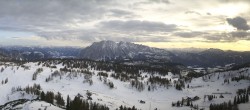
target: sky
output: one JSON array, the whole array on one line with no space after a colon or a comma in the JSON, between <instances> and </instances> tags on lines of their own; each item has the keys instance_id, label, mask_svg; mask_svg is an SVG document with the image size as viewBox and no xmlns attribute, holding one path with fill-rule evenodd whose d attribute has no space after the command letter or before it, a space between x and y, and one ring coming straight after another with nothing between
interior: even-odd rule
<instances>
[{"instance_id":1,"label":"sky","mask_svg":"<svg viewBox=\"0 0 250 110\"><path fill-rule=\"evenodd\" d=\"M225 50L250 51L250 0L0 0L0 45L44 46L76 46L85 47L94 42L105 40L134 42L134 43L146 45L153 47L166 48L216 48Z\"/></svg>"}]
</instances>

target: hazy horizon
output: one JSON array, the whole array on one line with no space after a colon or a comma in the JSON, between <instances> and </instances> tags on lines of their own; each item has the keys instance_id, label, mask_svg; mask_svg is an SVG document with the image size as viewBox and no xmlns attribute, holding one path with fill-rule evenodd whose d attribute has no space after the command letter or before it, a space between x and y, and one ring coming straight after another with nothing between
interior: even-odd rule
<instances>
[{"instance_id":1,"label":"hazy horizon","mask_svg":"<svg viewBox=\"0 0 250 110\"><path fill-rule=\"evenodd\" d=\"M139 43L136 43L132 42L132 43L141 45L150 46L148 47L163 49L173 51L189 51L187 50L194 51L202 51L210 49L217 49L225 51L233 51L244 52L248 52L249 50L242 51L240 50L233 50L227 49L225 50L217 48L203 48L195 47L191 47L177 48L179 47L173 48L164 47L166 48L156 47L154 47L152 46ZM49 49L49 47L58 48L81 48L83 49L92 45L95 42L90 43L89 45L83 46L75 46L65 45L67 46L60 45L62 46L58 45L60 46L50 45L0 45L0 48L4 47L8 47L12 48L17 47L33 47L44 48L48 47ZM120 40L119 42L121 42ZM116 43L118 43L117 41Z\"/></svg>"},{"instance_id":2,"label":"hazy horizon","mask_svg":"<svg viewBox=\"0 0 250 110\"><path fill-rule=\"evenodd\" d=\"M52 1L48 0L36 0L38 1L29 0L19 1L17 0L11 1L0 1L0 45L7 46L15 45L22 46L70 46L85 47L90 45L94 42L98 42L104 40L111 40L116 42L123 41L146 45L151 47L164 48L202 48L206 49L211 48L215 48L224 50L245 51L250 51L249 45L250 43L250 27L248 23L250 20L250 1L246 0L212 0L208 1L196 0L143 0L129 1L109 0L73 0L69 1L65 0L56 0Z\"/></svg>"}]
</instances>

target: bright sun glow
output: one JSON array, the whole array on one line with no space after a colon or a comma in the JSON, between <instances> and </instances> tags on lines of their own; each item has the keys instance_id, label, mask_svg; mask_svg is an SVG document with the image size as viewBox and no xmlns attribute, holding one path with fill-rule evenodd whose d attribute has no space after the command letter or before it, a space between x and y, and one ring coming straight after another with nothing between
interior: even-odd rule
<instances>
[{"instance_id":1,"label":"bright sun glow","mask_svg":"<svg viewBox=\"0 0 250 110\"><path fill-rule=\"evenodd\" d=\"M141 44L150 46L154 47L163 48L193 48L191 47L196 48L216 48L224 50L229 50L244 51L249 50L249 47L250 41L242 40L232 43L233 42L220 42L222 43L218 42L217 43L215 42L191 42L193 43L187 42L186 43L180 42L156 42L158 43L152 42L137 42L137 44Z\"/></svg>"},{"instance_id":2,"label":"bright sun glow","mask_svg":"<svg viewBox=\"0 0 250 110\"><path fill-rule=\"evenodd\" d=\"M208 11L215 14L220 15L224 15L228 17L233 17L237 16L242 13L246 10L249 10L249 4L243 3L231 3L229 4L224 4L220 5L217 7L209 9Z\"/></svg>"}]
</instances>

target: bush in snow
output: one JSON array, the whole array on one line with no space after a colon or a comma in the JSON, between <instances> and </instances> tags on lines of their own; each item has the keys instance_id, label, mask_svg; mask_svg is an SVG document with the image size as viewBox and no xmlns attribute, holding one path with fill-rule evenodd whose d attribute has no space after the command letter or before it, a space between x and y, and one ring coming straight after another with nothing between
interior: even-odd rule
<instances>
[{"instance_id":1,"label":"bush in snow","mask_svg":"<svg viewBox=\"0 0 250 110\"><path fill-rule=\"evenodd\" d=\"M4 70L3 66L1 69L1 72L5 71Z\"/></svg>"}]
</instances>

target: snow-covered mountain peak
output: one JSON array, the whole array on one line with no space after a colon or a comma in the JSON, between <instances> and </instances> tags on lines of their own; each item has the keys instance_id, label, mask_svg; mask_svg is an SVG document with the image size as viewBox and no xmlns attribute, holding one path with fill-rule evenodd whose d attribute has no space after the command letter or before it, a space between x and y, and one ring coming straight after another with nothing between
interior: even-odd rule
<instances>
[{"instance_id":1,"label":"snow-covered mountain peak","mask_svg":"<svg viewBox=\"0 0 250 110\"><path fill-rule=\"evenodd\" d=\"M113 41L99 41L101 42L96 42L82 50L81 54L80 55L81 58L87 58L95 60L111 60L119 58L126 59L139 59L143 58L145 60L150 59L154 59L159 58L159 54L161 57L162 51L163 53L162 49L153 48L146 46L132 43L128 42L124 42L122 41L117 43ZM164 54L168 52L164 50ZM164 58L168 57L169 56L164 56ZM165 54L168 55L170 54Z\"/></svg>"}]
</instances>

